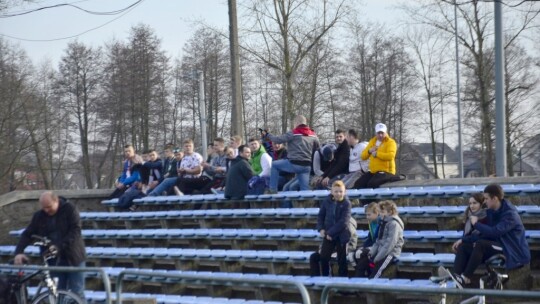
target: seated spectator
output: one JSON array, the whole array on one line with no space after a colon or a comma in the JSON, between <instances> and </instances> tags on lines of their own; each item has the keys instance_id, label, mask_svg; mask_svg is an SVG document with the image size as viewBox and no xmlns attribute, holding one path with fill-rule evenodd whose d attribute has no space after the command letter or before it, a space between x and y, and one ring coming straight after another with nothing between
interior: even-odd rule
<instances>
[{"instance_id":1,"label":"seated spectator","mask_svg":"<svg viewBox=\"0 0 540 304\"><path fill-rule=\"evenodd\" d=\"M132 169L135 164L141 164L143 161L141 157L135 153L134 147L131 145L126 145L124 148L124 153L125 159L123 162L123 168L122 173L115 183L115 188L114 192L110 195L108 199L118 198L129 188L136 179L132 175ZM136 178L140 178L139 176Z\"/></svg>"},{"instance_id":2,"label":"seated spectator","mask_svg":"<svg viewBox=\"0 0 540 304\"><path fill-rule=\"evenodd\" d=\"M397 150L396 142L388 136L386 124L378 123L375 127L376 136L371 139L361 155L362 160L369 160L369 171L364 174L355 182L354 187L356 189L371 188L377 188L381 185L387 182L396 180L395 158ZM368 203L374 200L364 200L363 203Z\"/></svg>"},{"instance_id":3,"label":"seated spectator","mask_svg":"<svg viewBox=\"0 0 540 304\"><path fill-rule=\"evenodd\" d=\"M366 219L367 219L369 232L361 247L353 249L348 255L348 259L356 269L356 277L370 277L372 268L357 267L358 261L362 256L366 256L369 254L369 250L374 244L378 236L379 224L380 220L380 208L378 204L373 202L364 207Z\"/></svg>"},{"instance_id":4,"label":"seated spectator","mask_svg":"<svg viewBox=\"0 0 540 304\"><path fill-rule=\"evenodd\" d=\"M403 233L404 225L398 214L397 207L393 201L379 201L381 219L377 238L374 244L369 249L369 251L362 251L357 261L356 269L356 273L362 275L370 274L368 278L380 278L385 269L392 263L394 259L399 257L404 243Z\"/></svg>"},{"instance_id":5,"label":"seated spectator","mask_svg":"<svg viewBox=\"0 0 540 304\"><path fill-rule=\"evenodd\" d=\"M369 170L369 160L362 160L361 155L362 151L366 148L368 144L366 141L360 142L356 130L350 129L347 136L347 141L350 145L349 166L349 173L342 177L342 179L347 189L353 188L355 183L363 174Z\"/></svg>"},{"instance_id":6,"label":"seated spectator","mask_svg":"<svg viewBox=\"0 0 540 304\"><path fill-rule=\"evenodd\" d=\"M323 189L327 188L330 185L332 185L331 180L334 181L339 179L343 176L348 173L350 149L350 147L346 139L346 135L344 131L340 129L335 131L335 143L337 147L333 159L323 173L317 180L316 188Z\"/></svg>"},{"instance_id":7,"label":"seated spectator","mask_svg":"<svg viewBox=\"0 0 540 304\"><path fill-rule=\"evenodd\" d=\"M477 216L480 222L487 223L486 212L484 201L484 197L482 193L478 193L470 197L468 202L468 206L465 211L465 219L464 223L465 225L463 235L459 240L452 244L452 249L456 254L454 264L454 271L457 275L461 276L467 267L471 253L472 253L475 242L480 239L480 232L473 227L470 218L473 216Z\"/></svg>"},{"instance_id":8,"label":"seated spectator","mask_svg":"<svg viewBox=\"0 0 540 304\"><path fill-rule=\"evenodd\" d=\"M206 194L212 193L211 189L221 187L225 179L227 167L227 157L225 153L225 140L222 138L215 138L213 145L214 152L215 154L210 163L203 163L203 175L208 177L210 180L199 188L198 187L199 193Z\"/></svg>"},{"instance_id":9,"label":"seated spectator","mask_svg":"<svg viewBox=\"0 0 540 304\"><path fill-rule=\"evenodd\" d=\"M194 143L192 139L187 139L183 141L184 154L180 166L178 170L178 174L179 174L176 185L173 189L174 189L176 195L192 194L195 185L199 184L204 182L206 184L207 180L203 181L201 177L202 171L202 166L203 160L202 156L198 153L194 151Z\"/></svg>"},{"instance_id":10,"label":"seated spectator","mask_svg":"<svg viewBox=\"0 0 540 304\"><path fill-rule=\"evenodd\" d=\"M263 193L264 189L268 187L272 163L272 157L267 153L265 148L261 145L257 139L251 138L249 141L249 146L251 151L251 155L250 164L255 176L254 175L248 184L249 186L248 194L258 195Z\"/></svg>"},{"instance_id":11,"label":"seated spectator","mask_svg":"<svg viewBox=\"0 0 540 304\"><path fill-rule=\"evenodd\" d=\"M249 162L251 155L251 151L247 145L241 145L238 149L240 154L233 160L230 168L227 173L226 181L225 194L225 198L235 200L239 200L243 199L247 193L248 189L248 182L251 178L253 176L253 172Z\"/></svg>"},{"instance_id":12,"label":"seated spectator","mask_svg":"<svg viewBox=\"0 0 540 304\"><path fill-rule=\"evenodd\" d=\"M524 266L530 264L531 256L528 244L525 235L525 229L517 210L516 207L504 198L504 193L500 185L496 184L491 184L486 186L483 193L485 202L487 206L486 217L486 223L482 223L479 217L474 215L470 216L470 221L473 229L477 230L480 234L480 239L475 242L471 252L466 266L462 274L455 274L454 277L460 284L470 284L472 276L477 267L492 256L498 254L503 253L506 259L505 266L506 270L516 269Z\"/></svg>"},{"instance_id":13,"label":"seated spectator","mask_svg":"<svg viewBox=\"0 0 540 304\"><path fill-rule=\"evenodd\" d=\"M217 156L217 154L214 148L214 144L212 143L207 146L207 158L205 162L205 163L209 164L211 163L213 158Z\"/></svg>"},{"instance_id":14,"label":"seated spectator","mask_svg":"<svg viewBox=\"0 0 540 304\"><path fill-rule=\"evenodd\" d=\"M149 190L153 190L159 183L162 178L162 171L163 163L158 154L155 150L149 150L147 156L147 160L143 163L143 167L141 171L142 175L141 181L142 183L142 191L145 195Z\"/></svg>"},{"instance_id":15,"label":"seated spectator","mask_svg":"<svg viewBox=\"0 0 540 304\"><path fill-rule=\"evenodd\" d=\"M328 143L319 148L314 151L312 158L312 164L311 173L312 177L310 183L313 188L316 188L322 178L323 172L330 167L331 163L334 159L334 155L337 148L334 143Z\"/></svg>"},{"instance_id":16,"label":"seated spectator","mask_svg":"<svg viewBox=\"0 0 540 304\"><path fill-rule=\"evenodd\" d=\"M174 193L173 188L177 183L178 175L181 163L183 156L183 152L177 148L173 150L174 158L170 166L169 170L164 176L164 180L151 191L146 195L150 196L171 195L175 194Z\"/></svg>"},{"instance_id":17,"label":"seated spectator","mask_svg":"<svg viewBox=\"0 0 540 304\"><path fill-rule=\"evenodd\" d=\"M346 196L346 190L342 181L336 181L332 186L330 195L323 202L319 210L317 225L317 229L323 239L321 246L319 255L315 254L310 257L310 267L312 276L329 276L330 270L330 261L332 253L337 252L338 269L338 276L344 277L348 277L347 256L347 245L351 237L351 232L349 228L349 224L351 220L351 204L349 200Z\"/></svg>"},{"instance_id":18,"label":"seated spectator","mask_svg":"<svg viewBox=\"0 0 540 304\"><path fill-rule=\"evenodd\" d=\"M287 159L287 150L284 144L278 143L272 143L273 151L271 155L273 160L276 160ZM284 191L283 189L284 185L292 179L294 178L294 173L280 172L280 175L278 183L278 191Z\"/></svg>"},{"instance_id":19,"label":"seated spectator","mask_svg":"<svg viewBox=\"0 0 540 304\"><path fill-rule=\"evenodd\" d=\"M118 198L118 202L116 208L120 210L124 210L135 211L137 208L137 206L133 204L133 200L144 197L145 195L142 190L142 178L143 174L140 173L145 170L142 164L138 163L133 166L131 175L130 179L134 179L130 187Z\"/></svg>"},{"instance_id":20,"label":"seated spectator","mask_svg":"<svg viewBox=\"0 0 540 304\"><path fill-rule=\"evenodd\" d=\"M235 136L232 136L229 143L229 148L230 146L233 150L235 154L234 157L238 156L238 150L239 146L243 144L243 140L241 136L237 135L233 135Z\"/></svg>"},{"instance_id":21,"label":"seated spectator","mask_svg":"<svg viewBox=\"0 0 540 304\"><path fill-rule=\"evenodd\" d=\"M167 173L171 170L172 166L172 164L175 160L175 156L173 151L174 147L172 143L168 143L165 147L163 154L164 154L163 167L162 165L161 177L159 181L161 183L166 177Z\"/></svg>"}]
</instances>

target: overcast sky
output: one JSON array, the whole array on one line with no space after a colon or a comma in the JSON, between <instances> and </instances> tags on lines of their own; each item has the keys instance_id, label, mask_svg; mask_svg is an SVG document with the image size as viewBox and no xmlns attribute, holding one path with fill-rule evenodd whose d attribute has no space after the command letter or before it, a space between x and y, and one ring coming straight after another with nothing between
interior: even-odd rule
<instances>
[{"instance_id":1,"label":"overcast sky","mask_svg":"<svg viewBox=\"0 0 540 304\"><path fill-rule=\"evenodd\" d=\"M8 41L19 44L28 54L34 63L48 58L55 64L62 55L68 42L75 38L56 41L25 41L20 39L35 40L48 40L73 36L102 25L104 26L77 37L78 41L94 46L100 46L114 38L124 40L127 36L131 27L140 23L148 24L161 40L163 49L168 52L170 56L178 56L185 42L190 38L194 31L193 25L194 21L201 21L206 24L226 30L228 25L227 0L145 0L122 16L118 15L108 16L93 15L71 7L62 7L47 9L20 16L5 18L0 18L0 32ZM113 11L126 8L138 0L96 0L71 1L45 0L33 5L26 5L22 7L13 7L2 15L17 13L34 8L49 6L61 3L71 3L85 9L100 12ZM396 20L397 15L390 7L397 0L364 0L357 3L367 20L390 24Z\"/></svg>"}]
</instances>

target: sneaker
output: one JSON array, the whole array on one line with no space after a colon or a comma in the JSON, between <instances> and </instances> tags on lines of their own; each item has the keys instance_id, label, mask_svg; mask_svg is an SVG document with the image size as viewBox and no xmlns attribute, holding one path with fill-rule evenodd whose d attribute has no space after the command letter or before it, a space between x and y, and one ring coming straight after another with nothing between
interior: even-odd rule
<instances>
[{"instance_id":1,"label":"sneaker","mask_svg":"<svg viewBox=\"0 0 540 304\"><path fill-rule=\"evenodd\" d=\"M137 210L138 206L137 205L133 205L129 207L129 211L132 211L133 212Z\"/></svg>"},{"instance_id":2,"label":"sneaker","mask_svg":"<svg viewBox=\"0 0 540 304\"><path fill-rule=\"evenodd\" d=\"M213 194L218 195L219 194L218 190L214 189L216 188L212 188L210 189Z\"/></svg>"},{"instance_id":3,"label":"sneaker","mask_svg":"<svg viewBox=\"0 0 540 304\"><path fill-rule=\"evenodd\" d=\"M180 191L178 187L174 186L174 191L177 196L183 196L184 194L184 193Z\"/></svg>"},{"instance_id":4,"label":"sneaker","mask_svg":"<svg viewBox=\"0 0 540 304\"><path fill-rule=\"evenodd\" d=\"M277 190L271 189L269 189L269 188L265 190L264 193L264 194L273 195L273 194L277 194L278 192Z\"/></svg>"},{"instance_id":5,"label":"sneaker","mask_svg":"<svg viewBox=\"0 0 540 304\"><path fill-rule=\"evenodd\" d=\"M464 278L460 275L455 273L450 272L448 269L441 266L438 269L438 273L439 277L447 277L451 279L455 283L457 288L462 289L463 289L464 282Z\"/></svg>"}]
</instances>

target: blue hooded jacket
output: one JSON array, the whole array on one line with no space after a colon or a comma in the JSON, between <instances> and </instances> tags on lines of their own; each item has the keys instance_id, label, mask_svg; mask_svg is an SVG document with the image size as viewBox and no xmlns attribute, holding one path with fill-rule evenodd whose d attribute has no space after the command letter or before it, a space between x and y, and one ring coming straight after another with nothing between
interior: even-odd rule
<instances>
[{"instance_id":1,"label":"blue hooded jacket","mask_svg":"<svg viewBox=\"0 0 540 304\"><path fill-rule=\"evenodd\" d=\"M338 203L333 199L332 195L329 195L322 203L319 211L317 225L317 231L324 229L327 235L329 235L333 240L337 240L342 244L348 243L351 237L351 233L348 227L351 216L351 205L350 201L346 196L342 201Z\"/></svg>"},{"instance_id":2,"label":"blue hooded jacket","mask_svg":"<svg viewBox=\"0 0 540 304\"><path fill-rule=\"evenodd\" d=\"M487 219L488 225L478 222L473 226L480 232L482 237L492 238L496 239L502 244L504 256L506 257L506 269L514 269L530 263L531 256L528 244L525 237L525 229L517 210L518 209L505 199L501 199L501 207L497 210L487 209Z\"/></svg>"}]
</instances>

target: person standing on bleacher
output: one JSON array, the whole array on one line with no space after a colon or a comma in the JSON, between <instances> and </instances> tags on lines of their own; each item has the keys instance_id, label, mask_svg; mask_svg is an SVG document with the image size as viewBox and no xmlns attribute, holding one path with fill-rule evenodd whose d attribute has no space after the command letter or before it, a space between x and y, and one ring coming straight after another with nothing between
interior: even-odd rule
<instances>
[{"instance_id":1,"label":"person standing on bleacher","mask_svg":"<svg viewBox=\"0 0 540 304\"><path fill-rule=\"evenodd\" d=\"M461 284L470 284L474 272L478 266L491 257L497 254L503 253L506 259L504 267L508 270L520 268L531 263L531 256L527 240L525 234L525 229L516 207L504 198L504 193L500 185L496 184L490 184L485 187L483 195L488 209L486 213L487 223L480 222L478 216L470 216L471 223L476 230L480 232L481 239L476 242L468 263L467 269L460 275L455 275L455 279ZM487 239L495 239L496 241L485 240Z\"/></svg>"},{"instance_id":2,"label":"person standing on bleacher","mask_svg":"<svg viewBox=\"0 0 540 304\"><path fill-rule=\"evenodd\" d=\"M352 235L352 228L349 226L351 222L351 202L346 196L346 190L342 181L336 181L332 186L330 195L323 201L319 210L317 224L317 230L323 239L319 254L315 253L310 257L310 270L312 276L329 276L330 272L330 261L333 253L337 251L338 272L338 276L344 277L348 277L347 256L347 247ZM354 225L354 231L356 234L356 225Z\"/></svg>"},{"instance_id":3,"label":"person standing on bleacher","mask_svg":"<svg viewBox=\"0 0 540 304\"><path fill-rule=\"evenodd\" d=\"M296 126L293 130L282 135L277 136L269 134L264 134L270 141L278 143L286 143L288 150L288 159L284 159L273 162L271 171L270 184L267 193L272 194L277 193L280 172L295 173L299 183L300 190L309 190L309 178L311 169L312 155L315 150L319 148L319 141L316 134L307 124L307 119L301 115L297 115L294 121Z\"/></svg>"}]
</instances>

